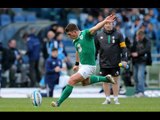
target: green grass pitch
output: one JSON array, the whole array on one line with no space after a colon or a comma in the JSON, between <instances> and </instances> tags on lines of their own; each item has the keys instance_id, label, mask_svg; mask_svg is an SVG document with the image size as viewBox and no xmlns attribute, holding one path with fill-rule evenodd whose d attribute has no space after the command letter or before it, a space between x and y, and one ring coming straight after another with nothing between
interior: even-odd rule
<instances>
[{"instance_id":1,"label":"green grass pitch","mask_svg":"<svg viewBox=\"0 0 160 120\"><path fill-rule=\"evenodd\" d=\"M107 112L118 111L122 112L129 111L160 111L160 98L120 98L120 105L116 105L112 103L113 104L108 105L104 105L100 104L104 101L104 98L70 98L65 101L60 107L56 108L51 107L50 103L54 99L50 98L43 98L42 105L39 107L34 107L32 104L31 99L27 98L0 98L0 111L12 111L10 112L19 111L34 111L36 112L41 111L45 111L54 112L61 111L66 112L64 111L79 112L92 112L90 111L97 112L102 112L100 111ZM54 100L56 100L55 98Z\"/></svg>"}]
</instances>

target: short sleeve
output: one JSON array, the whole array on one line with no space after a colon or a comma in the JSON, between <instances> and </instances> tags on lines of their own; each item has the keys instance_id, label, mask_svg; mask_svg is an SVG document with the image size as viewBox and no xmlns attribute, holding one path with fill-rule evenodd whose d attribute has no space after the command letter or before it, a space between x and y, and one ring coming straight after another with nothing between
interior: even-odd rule
<instances>
[{"instance_id":1,"label":"short sleeve","mask_svg":"<svg viewBox=\"0 0 160 120\"><path fill-rule=\"evenodd\" d=\"M91 35L89 29L87 29L83 31L85 32L84 33L89 36L94 36L92 35Z\"/></svg>"}]
</instances>

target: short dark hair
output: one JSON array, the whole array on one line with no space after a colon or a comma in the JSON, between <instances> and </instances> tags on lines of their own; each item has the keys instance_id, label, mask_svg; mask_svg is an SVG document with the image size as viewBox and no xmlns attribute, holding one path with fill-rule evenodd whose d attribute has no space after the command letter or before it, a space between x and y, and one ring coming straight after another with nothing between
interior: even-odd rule
<instances>
[{"instance_id":1,"label":"short dark hair","mask_svg":"<svg viewBox=\"0 0 160 120\"><path fill-rule=\"evenodd\" d=\"M77 25L73 23L70 23L66 26L65 31L66 32L70 32L75 30L78 31L79 29Z\"/></svg>"},{"instance_id":2,"label":"short dark hair","mask_svg":"<svg viewBox=\"0 0 160 120\"><path fill-rule=\"evenodd\" d=\"M52 48L52 52L57 51L59 50L56 48Z\"/></svg>"}]
</instances>

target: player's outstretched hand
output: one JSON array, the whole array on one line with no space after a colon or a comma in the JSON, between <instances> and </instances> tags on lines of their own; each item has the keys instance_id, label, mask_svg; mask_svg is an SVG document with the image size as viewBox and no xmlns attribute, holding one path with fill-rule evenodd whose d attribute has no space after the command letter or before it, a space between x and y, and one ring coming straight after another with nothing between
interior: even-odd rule
<instances>
[{"instance_id":1,"label":"player's outstretched hand","mask_svg":"<svg viewBox=\"0 0 160 120\"><path fill-rule=\"evenodd\" d=\"M116 19L116 15L110 14L112 15L110 15L105 18L106 22L114 22Z\"/></svg>"}]
</instances>

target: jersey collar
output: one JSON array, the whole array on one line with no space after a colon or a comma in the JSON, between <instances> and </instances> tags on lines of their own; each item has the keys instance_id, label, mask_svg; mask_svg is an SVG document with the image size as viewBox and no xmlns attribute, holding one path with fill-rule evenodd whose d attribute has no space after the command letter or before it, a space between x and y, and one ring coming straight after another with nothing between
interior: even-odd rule
<instances>
[{"instance_id":1,"label":"jersey collar","mask_svg":"<svg viewBox=\"0 0 160 120\"><path fill-rule=\"evenodd\" d=\"M81 35L82 31L80 31L78 37L75 39L73 39L73 43L78 40L79 36Z\"/></svg>"}]
</instances>

